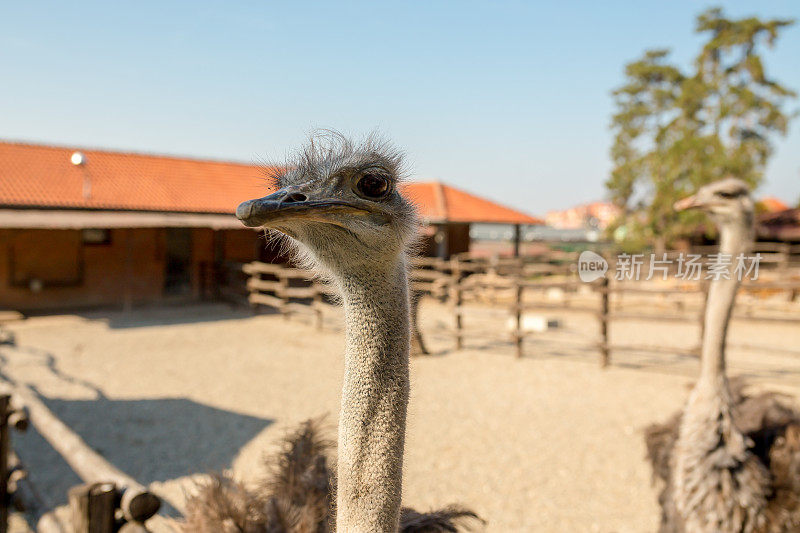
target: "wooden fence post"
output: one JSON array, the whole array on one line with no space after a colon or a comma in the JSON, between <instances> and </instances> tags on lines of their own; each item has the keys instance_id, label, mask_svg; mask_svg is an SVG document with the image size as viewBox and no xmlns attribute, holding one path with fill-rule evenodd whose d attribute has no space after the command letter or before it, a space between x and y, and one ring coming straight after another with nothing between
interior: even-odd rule
<instances>
[{"instance_id":1,"label":"wooden fence post","mask_svg":"<svg viewBox=\"0 0 800 533\"><path fill-rule=\"evenodd\" d=\"M251 285L258 282L261 278L261 274L255 271L250 271L248 281L247 279L248 302L252 312L255 315L260 314L260 309L259 304L254 301L251 297L255 289L251 289ZM247 273L248 264L243 267L243 272Z\"/></svg>"},{"instance_id":2,"label":"wooden fence post","mask_svg":"<svg viewBox=\"0 0 800 533\"><path fill-rule=\"evenodd\" d=\"M455 331L456 349L460 350L463 346L462 333L462 291L460 276L460 268L458 258L453 258L450 263L451 267L451 304L454 310L455 316Z\"/></svg>"},{"instance_id":3,"label":"wooden fence post","mask_svg":"<svg viewBox=\"0 0 800 533\"><path fill-rule=\"evenodd\" d=\"M514 275L514 283L515 297L513 311L515 328L514 335L514 339L516 351L516 357L520 359L523 355L523 340L524 340L522 324L522 319L523 285L518 275Z\"/></svg>"},{"instance_id":4,"label":"wooden fence post","mask_svg":"<svg viewBox=\"0 0 800 533\"><path fill-rule=\"evenodd\" d=\"M498 258L495 254L490 258L487 270L487 278L491 280L496 280L498 277ZM489 296L488 298L491 305L497 305L497 290L496 285L493 283L491 283L487 292Z\"/></svg>"},{"instance_id":5,"label":"wooden fence post","mask_svg":"<svg viewBox=\"0 0 800 533\"><path fill-rule=\"evenodd\" d=\"M9 440L10 442L9 433L8 418L10 411L10 395L4 394L0 396L0 533L7 533L8 529L8 504L10 500L8 492L8 460L10 451Z\"/></svg>"},{"instance_id":6,"label":"wooden fence post","mask_svg":"<svg viewBox=\"0 0 800 533\"><path fill-rule=\"evenodd\" d=\"M320 285L315 281L313 281L311 286L315 288L312 304L314 310L315 316L315 325L317 330L323 330L323 318L322 304L323 306L322 297L322 289Z\"/></svg>"},{"instance_id":7,"label":"wooden fence post","mask_svg":"<svg viewBox=\"0 0 800 533\"><path fill-rule=\"evenodd\" d=\"M285 319L289 320L289 309L288 307L289 299L286 295L285 289L287 289L289 285L289 280L285 269L281 268L277 274L279 282L279 288L276 292L277 296L281 299L281 304L279 310Z\"/></svg>"},{"instance_id":8,"label":"wooden fence post","mask_svg":"<svg viewBox=\"0 0 800 533\"><path fill-rule=\"evenodd\" d=\"M791 243L782 243L781 245L780 254L781 256L778 264L778 268L784 270L788 270L790 265L791 259Z\"/></svg>"},{"instance_id":9,"label":"wooden fence post","mask_svg":"<svg viewBox=\"0 0 800 533\"><path fill-rule=\"evenodd\" d=\"M74 487L68 491L68 498L72 516L72 522L74 533L113 533L115 529L115 515L117 492L113 483L89 483Z\"/></svg>"},{"instance_id":10,"label":"wooden fence post","mask_svg":"<svg viewBox=\"0 0 800 533\"><path fill-rule=\"evenodd\" d=\"M610 315L610 283L608 277L603 277L600 284L601 298L600 324L601 334L601 367L606 368L610 363L609 327Z\"/></svg>"}]
</instances>

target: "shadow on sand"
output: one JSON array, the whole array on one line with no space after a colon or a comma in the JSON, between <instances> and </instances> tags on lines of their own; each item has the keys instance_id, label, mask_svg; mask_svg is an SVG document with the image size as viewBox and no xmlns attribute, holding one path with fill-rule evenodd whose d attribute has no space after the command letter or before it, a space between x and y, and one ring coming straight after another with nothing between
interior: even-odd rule
<instances>
[{"instance_id":1,"label":"shadow on sand","mask_svg":"<svg viewBox=\"0 0 800 533\"><path fill-rule=\"evenodd\" d=\"M100 309L76 312L77 315L89 320L96 320L106 322L109 328L116 329L174 325L242 319L253 317L253 311L246 307L223 304L192 304L190 305L164 305L153 307L138 308L131 312L112 309Z\"/></svg>"},{"instance_id":2,"label":"shadow on sand","mask_svg":"<svg viewBox=\"0 0 800 533\"><path fill-rule=\"evenodd\" d=\"M112 400L102 397L95 400L66 400L41 397L53 413L112 464L146 486L155 481L165 481L191 474L222 470L229 467L242 448L274 421L230 412L182 398L130 400ZM65 461L32 426L25 434L14 434L13 445L30 473L30 477L38 491L46 495L48 504L57 505L66 503L67 489L82 482Z\"/></svg>"},{"instance_id":3,"label":"shadow on sand","mask_svg":"<svg viewBox=\"0 0 800 533\"><path fill-rule=\"evenodd\" d=\"M223 410L182 398L130 400L112 400L102 397L95 400L78 401L57 399L43 399L48 407L67 425L110 462L145 485L155 481L165 481L193 473L225 469L245 445L274 421Z\"/></svg>"}]
</instances>

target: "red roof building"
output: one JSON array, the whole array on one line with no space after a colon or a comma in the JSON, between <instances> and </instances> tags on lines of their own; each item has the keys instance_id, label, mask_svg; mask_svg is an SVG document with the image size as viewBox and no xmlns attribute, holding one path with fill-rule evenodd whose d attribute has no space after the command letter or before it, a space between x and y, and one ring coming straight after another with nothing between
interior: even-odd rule
<instances>
[{"instance_id":1,"label":"red roof building","mask_svg":"<svg viewBox=\"0 0 800 533\"><path fill-rule=\"evenodd\" d=\"M214 292L223 265L257 260L285 261L267 246L259 233L246 228L232 215L240 202L270 193L271 185L264 177L269 169L254 164L0 141L0 247L9 259L0 263L0 305L22 310L156 301L164 299L199 298ZM469 250L469 225L475 222L520 225L543 223L539 219L438 182L405 184L401 192L417 205L425 225L425 252L444 256Z\"/></svg>"}]
</instances>

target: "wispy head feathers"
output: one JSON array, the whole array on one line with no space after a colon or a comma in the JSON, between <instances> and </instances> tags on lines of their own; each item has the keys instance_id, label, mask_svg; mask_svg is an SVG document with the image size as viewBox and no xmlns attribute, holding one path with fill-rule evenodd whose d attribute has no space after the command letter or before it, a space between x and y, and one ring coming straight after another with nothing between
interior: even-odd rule
<instances>
[{"instance_id":1,"label":"wispy head feathers","mask_svg":"<svg viewBox=\"0 0 800 533\"><path fill-rule=\"evenodd\" d=\"M267 168L268 175L278 188L326 179L344 167L360 168L375 165L385 168L396 182L403 181L406 171L403 161L404 154L377 133L371 133L359 142L355 142L341 133L334 130L318 130L311 134L306 145L290 156L283 165Z\"/></svg>"}]
</instances>

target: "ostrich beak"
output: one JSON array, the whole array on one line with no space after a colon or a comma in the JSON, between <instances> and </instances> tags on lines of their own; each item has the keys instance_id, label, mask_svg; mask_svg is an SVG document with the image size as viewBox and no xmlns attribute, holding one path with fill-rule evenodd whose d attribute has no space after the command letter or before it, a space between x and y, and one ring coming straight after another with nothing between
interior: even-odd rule
<instances>
[{"instance_id":1,"label":"ostrich beak","mask_svg":"<svg viewBox=\"0 0 800 533\"><path fill-rule=\"evenodd\" d=\"M678 201L673 204L673 208L677 211L683 211L689 209L702 207L703 203L698 200L697 195L693 195L682 199Z\"/></svg>"},{"instance_id":2,"label":"ostrich beak","mask_svg":"<svg viewBox=\"0 0 800 533\"><path fill-rule=\"evenodd\" d=\"M293 188L287 187L265 197L244 202L239 205L236 211L237 218L247 227L273 226L286 221L303 220L320 222L341 225L336 219L343 214L370 214L366 209L338 199L308 199L306 195Z\"/></svg>"}]
</instances>

